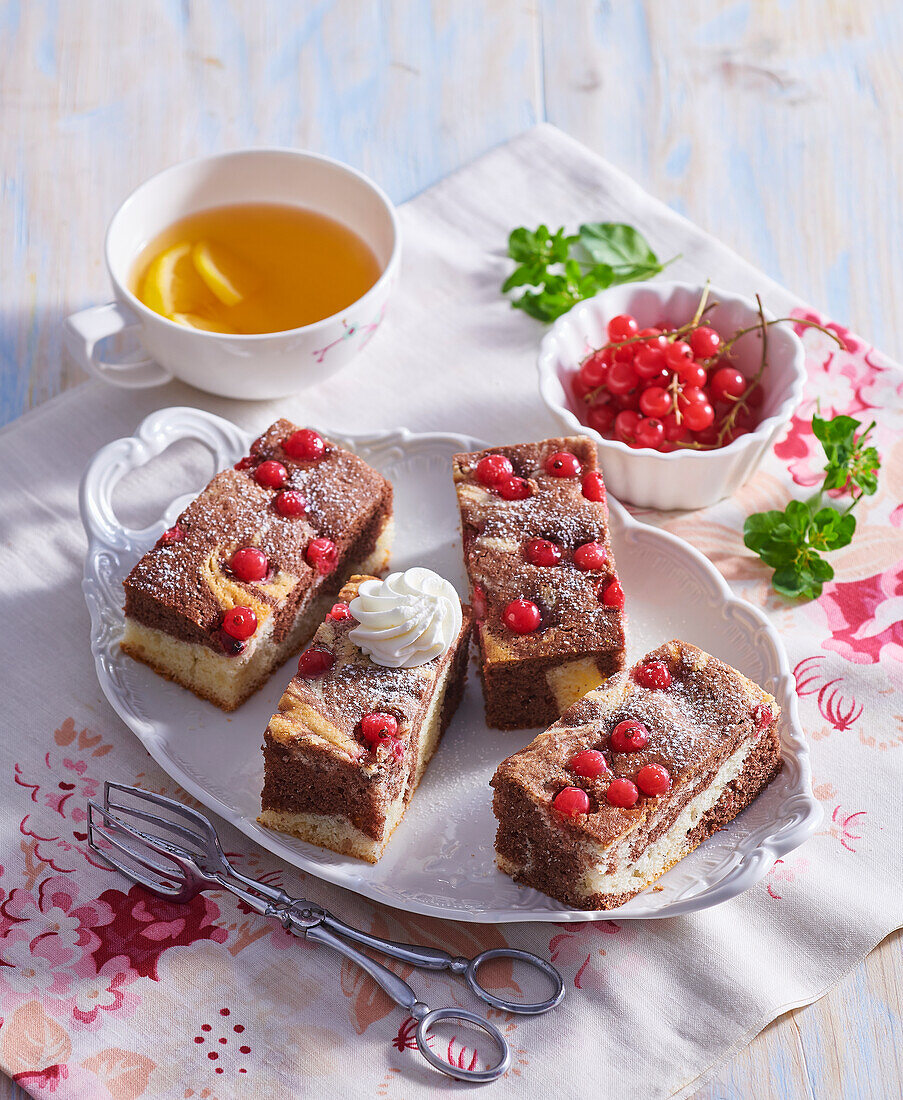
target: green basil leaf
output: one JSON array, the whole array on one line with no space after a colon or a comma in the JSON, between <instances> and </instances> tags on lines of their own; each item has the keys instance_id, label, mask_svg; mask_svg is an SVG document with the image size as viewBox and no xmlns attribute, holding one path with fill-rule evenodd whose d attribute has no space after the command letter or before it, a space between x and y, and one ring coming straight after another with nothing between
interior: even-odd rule
<instances>
[{"instance_id":1,"label":"green basil leaf","mask_svg":"<svg viewBox=\"0 0 903 1100\"><path fill-rule=\"evenodd\" d=\"M642 234L632 226L622 223L603 222L582 224L579 231L579 243L595 263L605 263L615 268L641 268L652 272L662 270L658 258Z\"/></svg>"}]
</instances>

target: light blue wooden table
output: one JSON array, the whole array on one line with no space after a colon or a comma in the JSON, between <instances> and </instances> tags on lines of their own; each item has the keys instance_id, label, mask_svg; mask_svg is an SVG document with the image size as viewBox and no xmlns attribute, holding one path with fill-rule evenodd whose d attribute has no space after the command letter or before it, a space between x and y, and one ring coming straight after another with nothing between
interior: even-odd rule
<instances>
[{"instance_id":1,"label":"light blue wooden table","mask_svg":"<svg viewBox=\"0 0 903 1100\"><path fill-rule=\"evenodd\" d=\"M895 0L647 0L534 0L427 0L302 2L274 0L0 0L0 424L83 379L62 352L60 322L67 313L109 297L100 248L107 218L133 186L165 165L196 154L252 144L292 145L327 152L372 173L398 202L540 119L551 121L591 146L656 194L794 290L897 357L903 356L897 305L903 290L903 215L899 186L903 164L899 105L903 100L903 7ZM903 963L900 936L893 936L823 1001L777 1020L698 1094L705 1098L899 1098L903 1089ZM17 1092L4 1082L0 1097Z\"/></svg>"}]
</instances>

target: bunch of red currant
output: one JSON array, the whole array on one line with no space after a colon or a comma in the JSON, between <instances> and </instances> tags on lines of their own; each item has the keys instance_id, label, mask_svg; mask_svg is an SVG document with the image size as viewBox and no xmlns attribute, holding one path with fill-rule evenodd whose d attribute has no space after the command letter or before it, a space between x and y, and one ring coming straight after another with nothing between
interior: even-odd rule
<instances>
[{"instance_id":1,"label":"bunch of red currant","mask_svg":"<svg viewBox=\"0 0 903 1100\"><path fill-rule=\"evenodd\" d=\"M650 448L667 453L681 447L708 449L724 446L756 427L752 410L760 405L764 394L757 380L750 381L726 359L734 340L725 341L713 328L695 321L677 328L666 325L641 329L635 317L625 314L613 317L608 324L608 343L588 356L572 380L572 387L583 421L605 437L616 439L634 448Z\"/></svg>"}]
</instances>

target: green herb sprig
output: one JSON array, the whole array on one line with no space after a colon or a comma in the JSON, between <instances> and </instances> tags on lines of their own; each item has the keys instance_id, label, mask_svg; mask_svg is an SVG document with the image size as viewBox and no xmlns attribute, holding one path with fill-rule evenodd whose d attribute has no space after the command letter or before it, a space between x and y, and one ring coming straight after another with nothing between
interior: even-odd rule
<instances>
[{"instance_id":1,"label":"green herb sprig","mask_svg":"<svg viewBox=\"0 0 903 1100\"><path fill-rule=\"evenodd\" d=\"M511 305L546 323L551 322L569 310L578 302L614 285L647 279L663 270L664 266L639 231L626 223L584 223L576 235L566 235L563 226L553 233L544 224L531 231L524 227L515 228L509 236L508 253L517 265L502 285L502 292L506 294L518 288L527 288L511 300Z\"/></svg>"},{"instance_id":2,"label":"green herb sprig","mask_svg":"<svg viewBox=\"0 0 903 1100\"><path fill-rule=\"evenodd\" d=\"M872 495L877 491L880 456L875 447L866 444L876 422L860 432L861 423L850 416L837 416L829 421L813 415L812 428L823 449L827 460L824 480L818 492L807 501L792 500L783 511L773 510L750 515L744 523L744 543L774 570L771 586L780 594L789 598L817 598L821 593L825 582L833 579L834 569L820 554L849 546L856 528L856 519L851 513L862 497ZM846 509L838 509L825 503L824 494L832 489L849 492L851 499Z\"/></svg>"}]
</instances>

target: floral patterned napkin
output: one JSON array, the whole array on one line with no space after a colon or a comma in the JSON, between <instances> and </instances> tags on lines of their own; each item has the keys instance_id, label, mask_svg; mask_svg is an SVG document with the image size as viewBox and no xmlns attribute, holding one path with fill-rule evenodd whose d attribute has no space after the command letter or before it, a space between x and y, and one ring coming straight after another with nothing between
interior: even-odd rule
<instances>
[{"instance_id":1,"label":"floral patterned napkin","mask_svg":"<svg viewBox=\"0 0 903 1100\"><path fill-rule=\"evenodd\" d=\"M796 672L803 720L812 742L815 788L826 814L820 833L740 898L709 911L663 921L503 926L454 924L381 907L276 862L224 825L225 845L247 871L308 895L376 934L444 947L464 955L508 943L552 956L570 990L557 1011L536 1020L490 1012L514 1046L513 1069L490 1089L498 1098L559 1089L563 1076L594 1082L599 1095L688 1096L713 1068L778 1014L820 996L901 921L899 792L903 778L903 375L864 341L838 327L843 351L812 329L801 332L808 351L809 385L792 427L757 474L734 498L699 513L642 516L693 541L745 597L764 609L781 632ZM432 1095L443 1082L416 1052L411 1022L356 967L288 935L226 896L211 895L185 908L157 900L94 861L85 843L85 803L109 777L181 795L107 705L97 686L87 641L88 621L79 586L85 545L76 506L78 475L97 446L129 433L152 408L195 402L256 429L273 419L277 406L222 402L177 385L134 394L89 383L49 403L0 433L3 469L0 574L6 578L5 731L0 751L0 1067L32 1095L70 1098L343 1096L405 1100ZM499 441L543 437L556 429L536 396L534 360L540 329L499 299L503 244L512 225L610 218L639 225L662 255L682 254L675 275L761 293L770 310L816 317L791 296L564 135L543 125L483 158L402 208L407 265L385 329L356 364L333 381L278 406L286 416L354 431L395 426L460 430ZM817 601L793 606L770 592L766 570L741 544L742 521L752 511L781 506L818 480L820 458L808 423L817 401L822 411L874 418L884 463L878 495L863 501L854 543L830 557L838 575ZM455 978L398 967L427 1002L478 1007ZM478 1053L454 1037L441 1042L442 1055L469 1066ZM121 505L140 508L153 487L138 479ZM501 967L491 979L498 989L513 989L515 975ZM185 475L202 484L203 470L188 468Z\"/></svg>"}]
</instances>

